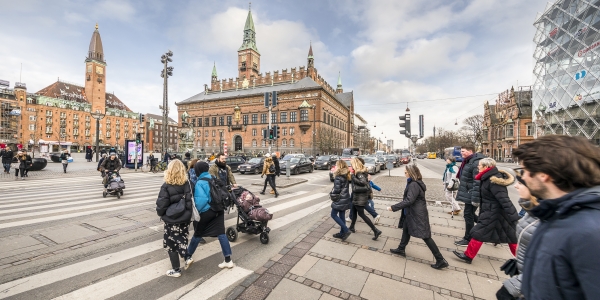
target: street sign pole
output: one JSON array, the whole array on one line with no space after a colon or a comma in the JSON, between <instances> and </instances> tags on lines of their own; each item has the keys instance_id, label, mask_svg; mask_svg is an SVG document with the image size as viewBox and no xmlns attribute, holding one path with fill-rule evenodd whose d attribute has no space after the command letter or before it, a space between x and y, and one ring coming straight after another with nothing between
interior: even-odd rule
<instances>
[{"instance_id":1,"label":"street sign pole","mask_svg":"<svg viewBox=\"0 0 600 300\"><path fill-rule=\"evenodd\" d=\"M135 127L136 139L135 146L135 150L134 148L135 153L134 158L135 162L135 166L134 167L136 173L138 169L138 142L137 138L138 130L138 125L136 122ZM126 147L129 145L125 145Z\"/></svg>"}]
</instances>

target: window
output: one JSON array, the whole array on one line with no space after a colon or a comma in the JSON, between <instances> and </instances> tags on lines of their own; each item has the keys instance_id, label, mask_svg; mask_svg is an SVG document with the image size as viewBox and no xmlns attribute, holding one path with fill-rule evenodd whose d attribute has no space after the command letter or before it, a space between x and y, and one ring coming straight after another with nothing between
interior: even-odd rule
<instances>
[{"instance_id":1,"label":"window","mask_svg":"<svg viewBox=\"0 0 600 300\"><path fill-rule=\"evenodd\" d=\"M232 125L232 116L227 116L227 125Z\"/></svg>"},{"instance_id":2,"label":"window","mask_svg":"<svg viewBox=\"0 0 600 300\"><path fill-rule=\"evenodd\" d=\"M85 119L86 121L90 121L90 116L86 115Z\"/></svg>"},{"instance_id":3,"label":"window","mask_svg":"<svg viewBox=\"0 0 600 300\"><path fill-rule=\"evenodd\" d=\"M280 122L283 123L287 122L287 112L281 112L280 115Z\"/></svg>"},{"instance_id":4,"label":"window","mask_svg":"<svg viewBox=\"0 0 600 300\"><path fill-rule=\"evenodd\" d=\"M85 132L85 136L88 137L90 136L90 130L86 129Z\"/></svg>"},{"instance_id":5,"label":"window","mask_svg":"<svg viewBox=\"0 0 600 300\"><path fill-rule=\"evenodd\" d=\"M323 122L326 122L327 118L326 112L323 112Z\"/></svg>"},{"instance_id":6,"label":"window","mask_svg":"<svg viewBox=\"0 0 600 300\"><path fill-rule=\"evenodd\" d=\"M208 117L204 119L204 126L207 127L208 127L210 123L209 122L209 118Z\"/></svg>"},{"instance_id":7,"label":"window","mask_svg":"<svg viewBox=\"0 0 600 300\"><path fill-rule=\"evenodd\" d=\"M73 117L74 120L78 120L78 115L76 114L74 114Z\"/></svg>"},{"instance_id":8,"label":"window","mask_svg":"<svg viewBox=\"0 0 600 300\"><path fill-rule=\"evenodd\" d=\"M35 131L35 124L30 124L29 127L30 132L31 131Z\"/></svg>"},{"instance_id":9,"label":"window","mask_svg":"<svg viewBox=\"0 0 600 300\"><path fill-rule=\"evenodd\" d=\"M252 140L252 147L257 147L257 142L254 138L254 140Z\"/></svg>"},{"instance_id":10,"label":"window","mask_svg":"<svg viewBox=\"0 0 600 300\"><path fill-rule=\"evenodd\" d=\"M290 135L294 135L295 130L292 126L290 129ZM290 140L290 144L291 142L293 140Z\"/></svg>"},{"instance_id":11,"label":"window","mask_svg":"<svg viewBox=\"0 0 600 300\"><path fill-rule=\"evenodd\" d=\"M205 147L209 147L209 142L207 139L205 142Z\"/></svg>"},{"instance_id":12,"label":"window","mask_svg":"<svg viewBox=\"0 0 600 300\"><path fill-rule=\"evenodd\" d=\"M257 130L256 129L252 129L252 136L256 136L257 134Z\"/></svg>"},{"instance_id":13,"label":"window","mask_svg":"<svg viewBox=\"0 0 600 300\"><path fill-rule=\"evenodd\" d=\"M216 135L216 130L212 130L212 137L215 137Z\"/></svg>"},{"instance_id":14,"label":"window","mask_svg":"<svg viewBox=\"0 0 600 300\"><path fill-rule=\"evenodd\" d=\"M248 115L243 115L242 120L243 120L243 124L246 125L248 124Z\"/></svg>"},{"instance_id":15,"label":"window","mask_svg":"<svg viewBox=\"0 0 600 300\"><path fill-rule=\"evenodd\" d=\"M222 117L219 117L219 125L222 126L224 125L224 117L220 116Z\"/></svg>"},{"instance_id":16,"label":"window","mask_svg":"<svg viewBox=\"0 0 600 300\"><path fill-rule=\"evenodd\" d=\"M506 127L506 138L512 138L514 136L513 131L513 124L507 124Z\"/></svg>"},{"instance_id":17,"label":"window","mask_svg":"<svg viewBox=\"0 0 600 300\"><path fill-rule=\"evenodd\" d=\"M282 147L287 147L287 141L288 140L284 139L282 141Z\"/></svg>"},{"instance_id":18,"label":"window","mask_svg":"<svg viewBox=\"0 0 600 300\"><path fill-rule=\"evenodd\" d=\"M271 115L271 123L277 123L277 114L274 112L272 112Z\"/></svg>"},{"instance_id":19,"label":"window","mask_svg":"<svg viewBox=\"0 0 600 300\"><path fill-rule=\"evenodd\" d=\"M212 147L216 147L216 140L212 140Z\"/></svg>"},{"instance_id":20,"label":"window","mask_svg":"<svg viewBox=\"0 0 600 300\"><path fill-rule=\"evenodd\" d=\"M261 122L262 124L266 124L267 122L267 114L261 114Z\"/></svg>"},{"instance_id":21,"label":"window","mask_svg":"<svg viewBox=\"0 0 600 300\"><path fill-rule=\"evenodd\" d=\"M217 126L217 118L216 117L212 117L212 126Z\"/></svg>"},{"instance_id":22,"label":"window","mask_svg":"<svg viewBox=\"0 0 600 300\"><path fill-rule=\"evenodd\" d=\"M266 144L265 140L262 140L261 143L261 147L265 147L266 145Z\"/></svg>"},{"instance_id":23,"label":"window","mask_svg":"<svg viewBox=\"0 0 600 300\"><path fill-rule=\"evenodd\" d=\"M293 111L294 112L290 112L290 122L297 122L297 112Z\"/></svg>"},{"instance_id":24,"label":"window","mask_svg":"<svg viewBox=\"0 0 600 300\"><path fill-rule=\"evenodd\" d=\"M289 147L294 147L294 139L290 139L289 142Z\"/></svg>"},{"instance_id":25,"label":"window","mask_svg":"<svg viewBox=\"0 0 600 300\"><path fill-rule=\"evenodd\" d=\"M287 128L283 128L282 131L282 135L285 136L287 135Z\"/></svg>"},{"instance_id":26,"label":"window","mask_svg":"<svg viewBox=\"0 0 600 300\"><path fill-rule=\"evenodd\" d=\"M29 116L29 120L32 121L36 121L36 116Z\"/></svg>"},{"instance_id":27,"label":"window","mask_svg":"<svg viewBox=\"0 0 600 300\"><path fill-rule=\"evenodd\" d=\"M252 124L257 124L258 122L258 115L256 114L252 114Z\"/></svg>"},{"instance_id":28,"label":"window","mask_svg":"<svg viewBox=\"0 0 600 300\"><path fill-rule=\"evenodd\" d=\"M205 130L205 137L209 137L209 130Z\"/></svg>"},{"instance_id":29,"label":"window","mask_svg":"<svg viewBox=\"0 0 600 300\"><path fill-rule=\"evenodd\" d=\"M52 111L48 110L46 113L46 116L52 116Z\"/></svg>"},{"instance_id":30,"label":"window","mask_svg":"<svg viewBox=\"0 0 600 300\"><path fill-rule=\"evenodd\" d=\"M65 112L61 112L60 114L60 118L66 118L66 113Z\"/></svg>"},{"instance_id":31,"label":"window","mask_svg":"<svg viewBox=\"0 0 600 300\"><path fill-rule=\"evenodd\" d=\"M526 126L527 136L533 136L534 134L534 128L532 123L527 123Z\"/></svg>"}]
</instances>

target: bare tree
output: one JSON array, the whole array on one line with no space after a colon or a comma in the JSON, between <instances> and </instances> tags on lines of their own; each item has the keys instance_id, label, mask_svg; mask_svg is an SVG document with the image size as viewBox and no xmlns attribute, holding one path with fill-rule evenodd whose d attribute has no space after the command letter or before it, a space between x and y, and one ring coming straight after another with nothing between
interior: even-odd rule
<instances>
[{"instance_id":1,"label":"bare tree","mask_svg":"<svg viewBox=\"0 0 600 300\"><path fill-rule=\"evenodd\" d=\"M468 117L463 122L464 125L459 132L462 137L468 142L472 143L476 146L481 145L483 138L483 132L482 130L484 118L482 114L479 114Z\"/></svg>"}]
</instances>

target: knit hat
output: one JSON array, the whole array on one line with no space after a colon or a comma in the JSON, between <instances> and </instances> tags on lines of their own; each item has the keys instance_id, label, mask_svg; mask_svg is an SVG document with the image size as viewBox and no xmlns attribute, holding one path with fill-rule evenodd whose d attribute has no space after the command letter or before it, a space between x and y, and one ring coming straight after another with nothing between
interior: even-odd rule
<instances>
[{"instance_id":1,"label":"knit hat","mask_svg":"<svg viewBox=\"0 0 600 300\"><path fill-rule=\"evenodd\" d=\"M199 175L205 172L208 172L209 168L209 164L203 161L200 161L195 164L194 169L196 176L201 176Z\"/></svg>"}]
</instances>

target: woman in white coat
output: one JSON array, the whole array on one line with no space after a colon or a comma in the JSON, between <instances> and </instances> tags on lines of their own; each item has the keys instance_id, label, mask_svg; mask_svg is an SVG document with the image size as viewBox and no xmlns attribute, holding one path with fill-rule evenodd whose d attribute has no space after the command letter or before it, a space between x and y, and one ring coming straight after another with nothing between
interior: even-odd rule
<instances>
[{"instance_id":1,"label":"woman in white coat","mask_svg":"<svg viewBox=\"0 0 600 300\"><path fill-rule=\"evenodd\" d=\"M456 160L453 156L446 158L447 165L443 176L443 181L446 200L451 203L452 211L447 214L458 215L461 209L456 199L456 194L457 190L453 190L453 186L458 187L458 180L457 176L458 168L456 165ZM454 184L456 181L456 185Z\"/></svg>"}]
</instances>

